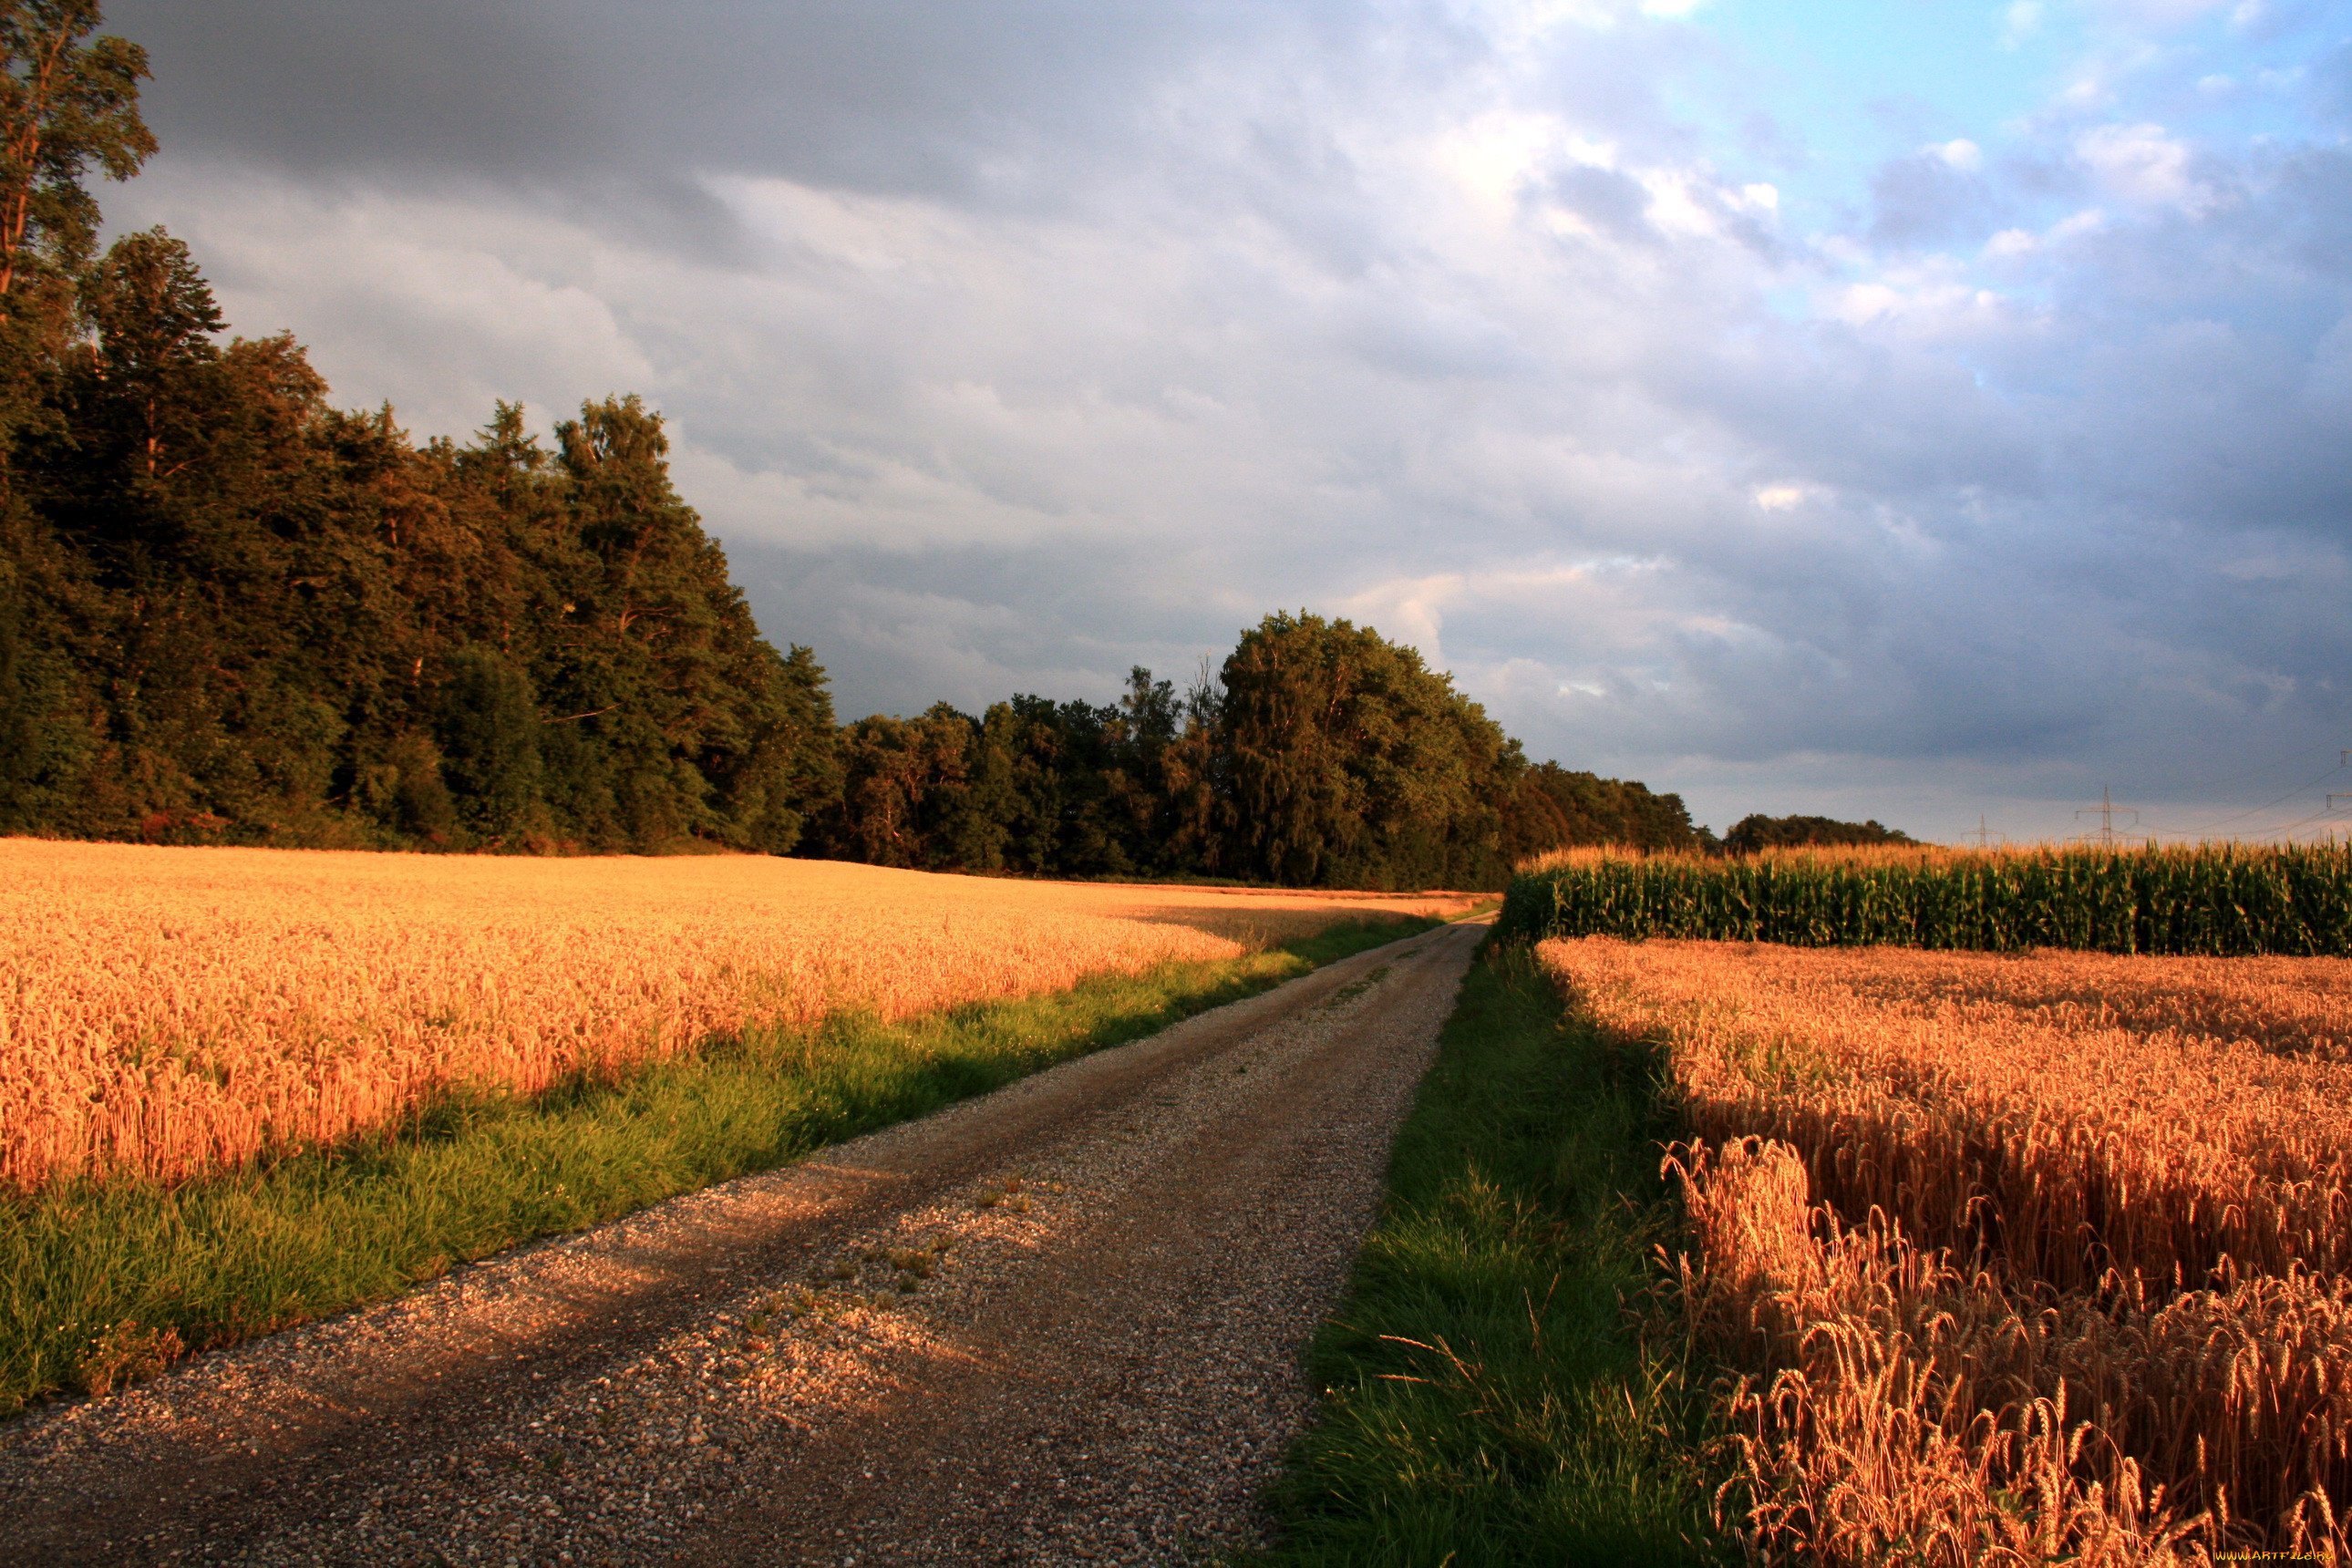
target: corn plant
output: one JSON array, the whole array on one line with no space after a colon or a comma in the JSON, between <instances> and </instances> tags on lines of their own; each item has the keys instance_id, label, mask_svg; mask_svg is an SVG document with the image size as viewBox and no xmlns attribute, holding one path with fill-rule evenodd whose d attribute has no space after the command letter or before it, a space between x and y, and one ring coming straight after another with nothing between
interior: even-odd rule
<instances>
[{"instance_id":1,"label":"corn plant","mask_svg":"<svg viewBox=\"0 0 2352 1568\"><path fill-rule=\"evenodd\" d=\"M2011 952L2042 947L2149 954L2338 956L2352 954L2352 843L2284 846L2211 844L2182 848L2048 847L2020 851L1882 850L1782 852L1741 858L1591 854L1533 863L1511 882L1501 920L1504 934L1524 940L1596 935L1764 942L1802 946L1885 945Z\"/></svg>"}]
</instances>

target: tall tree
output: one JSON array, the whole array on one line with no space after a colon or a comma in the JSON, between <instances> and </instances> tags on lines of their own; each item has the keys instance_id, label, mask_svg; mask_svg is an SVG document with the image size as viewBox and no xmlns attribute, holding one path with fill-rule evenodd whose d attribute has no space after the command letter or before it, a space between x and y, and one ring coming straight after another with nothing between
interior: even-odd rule
<instances>
[{"instance_id":1,"label":"tall tree","mask_svg":"<svg viewBox=\"0 0 2352 1568\"><path fill-rule=\"evenodd\" d=\"M157 147L139 111L139 83L150 75L144 49L119 37L91 37L102 20L98 0L0 0L0 300L37 292L43 283L72 279L91 252L100 220L97 203L83 183L92 164L116 181L131 177Z\"/></svg>"},{"instance_id":2,"label":"tall tree","mask_svg":"<svg viewBox=\"0 0 2352 1568\"><path fill-rule=\"evenodd\" d=\"M95 0L0 0L0 830L37 826L70 809L80 790L93 742L81 724L80 674L58 651L60 606L72 563L17 494L12 453L22 430L48 415L40 393L59 353L77 330L75 279L95 243L98 207L83 182L93 165L110 178L128 178L155 148L138 110L138 86L148 73L144 51L119 37L91 37L101 19Z\"/></svg>"},{"instance_id":3,"label":"tall tree","mask_svg":"<svg viewBox=\"0 0 2352 1568\"><path fill-rule=\"evenodd\" d=\"M121 237L80 283L82 310L97 339L98 388L125 416L131 457L149 481L158 479L168 442L189 439L193 432L167 427L174 414L184 423L201 412L204 399L178 384L215 365L222 355L213 338L226 326L213 295L186 246L159 228Z\"/></svg>"},{"instance_id":4,"label":"tall tree","mask_svg":"<svg viewBox=\"0 0 2352 1568\"><path fill-rule=\"evenodd\" d=\"M1502 847L1497 803L1524 764L1518 747L1443 674L1429 670L1416 650L1387 642L1373 630L1303 613L1273 615L1245 634L1223 667L1221 725L1234 804L1236 862L1256 876L1281 882L1391 886L1490 883L1502 874Z\"/></svg>"}]
</instances>

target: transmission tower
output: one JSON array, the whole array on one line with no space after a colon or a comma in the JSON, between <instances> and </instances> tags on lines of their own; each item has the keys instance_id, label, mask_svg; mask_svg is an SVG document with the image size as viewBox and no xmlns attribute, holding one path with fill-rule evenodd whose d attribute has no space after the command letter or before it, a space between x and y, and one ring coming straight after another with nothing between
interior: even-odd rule
<instances>
[{"instance_id":1,"label":"transmission tower","mask_svg":"<svg viewBox=\"0 0 2352 1568\"><path fill-rule=\"evenodd\" d=\"M2116 840L2115 819L2119 814L2128 818L2127 826L2137 826L2138 815L2136 809L2116 806L2112 800L2109 787L2103 784L2101 804L2097 806L2078 809L2074 815L2078 818L2095 815L2099 818L2098 840L2102 847L2112 848Z\"/></svg>"}]
</instances>

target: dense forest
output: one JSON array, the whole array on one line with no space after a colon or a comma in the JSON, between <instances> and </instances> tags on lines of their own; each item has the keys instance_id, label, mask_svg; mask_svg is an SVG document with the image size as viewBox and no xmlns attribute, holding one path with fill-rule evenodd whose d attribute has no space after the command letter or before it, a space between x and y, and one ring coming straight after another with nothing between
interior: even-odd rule
<instances>
[{"instance_id":1,"label":"dense forest","mask_svg":"<svg viewBox=\"0 0 2352 1568\"><path fill-rule=\"evenodd\" d=\"M1805 847L1915 846L1918 841L1906 834L1885 826L1874 819L1858 824L1815 816L1793 816L1776 817L1753 813L1736 823L1723 839L1724 851L1733 854L1751 854L1772 848Z\"/></svg>"},{"instance_id":2,"label":"dense forest","mask_svg":"<svg viewBox=\"0 0 2352 1568\"><path fill-rule=\"evenodd\" d=\"M975 716L948 707L836 726L824 673L808 648L762 639L719 550L670 484L662 420L632 396L591 402L543 443L503 404L470 442L412 442L389 410L341 411L290 337L233 338L188 247L160 229L123 235L101 251L94 178L130 178L155 148L137 106L147 61L136 44L99 34L95 0L0 0L0 831L187 842L574 851L721 849L812 854L920 868L1071 876L1225 878L1299 884L1497 886L1514 858L1566 844L1711 848L1677 796L1525 759L1519 745L1415 652L1341 620L1271 615L1187 691L1140 668L1110 705L1015 695Z\"/></svg>"}]
</instances>

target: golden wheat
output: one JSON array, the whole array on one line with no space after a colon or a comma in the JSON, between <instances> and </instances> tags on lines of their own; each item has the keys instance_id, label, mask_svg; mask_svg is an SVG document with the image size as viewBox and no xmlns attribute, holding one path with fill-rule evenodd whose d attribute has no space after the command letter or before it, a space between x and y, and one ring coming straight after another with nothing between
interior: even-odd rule
<instances>
[{"instance_id":1,"label":"golden wheat","mask_svg":"<svg viewBox=\"0 0 2352 1568\"><path fill-rule=\"evenodd\" d=\"M2352 1476L2352 1163L2343 1133L2352 1099L2352 964L2332 960L2210 961L2043 953L2022 957L1591 939L1541 949L1578 1005L1614 1037L1662 1046L1696 1143L1677 1156L1702 1265L1683 1280L1696 1326L1754 1374L1726 1399L1739 1454L1740 1524L1761 1555L1834 1563L2201 1563L2232 1549L2270 1548L2344 1563Z\"/></svg>"},{"instance_id":2,"label":"golden wheat","mask_svg":"<svg viewBox=\"0 0 2352 1568\"><path fill-rule=\"evenodd\" d=\"M582 1071L612 1071L761 1024L803 1024L845 1008L896 1016L1066 986L1091 973L1139 972L1167 961L1222 959L1347 918L1460 909L1463 900L1021 882L758 858L531 859L113 846L0 838L0 1183L26 1190L64 1174L129 1173L168 1181L382 1125L454 1083L532 1093Z\"/></svg>"},{"instance_id":3,"label":"golden wheat","mask_svg":"<svg viewBox=\"0 0 2352 1568\"><path fill-rule=\"evenodd\" d=\"M1958 1568L1982 1563L2067 1563L2109 1568L2206 1558L2193 1536L2203 1519L2184 1520L2161 1483L2148 1485L2135 1459L2069 1418L2068 1390L2018 1375L2053 1320L2020 1314L1985 1274L1965 1279L1941 1254L1923 1253L1877 1222L1850 1232L1828 1207L1810 1205L1804 1164L1786 1144L1746 1139L1714 1149L1687 1149L1675 1160L1704 1267L1684 1266L1684 1297L1696 1329L1759 1376L1738 1380L1721 1401L1739 1464L1719 1496L1760 1558L1871 1568L1891 1562Z\"/></svg>"},{"instance_id":4,"label":"golden wheat","mask_svg":"<svg viewBox=\"0 0 2352 1568\"><path fill-rule=\"evenodd\" d=\"M2342 1503L2352 1484L2352 1281L2296 1271L2157 1299L2138 1284L2101 1293L2053 1293L1993 1268L1964 1272L1948 1249L1924 1249L1880 1214L1850 1229L1829 1205L1810 1205L1805 1163L1789 1145L1753 1139L1681 1151L1675 1158L1704 1267L1684 1268L1684 1296L1697 1329L1759 1376L1735 1384L1724 1402L1740 1463L1727 1494L1744 1494L1743 1527L1765 1555L1862 1564L1889 1561L2116 1563L2210 1561L2224 1551L2268 1548L2341 1563L2347 1549Z\"/></svg>"},{"instance_id":5,"label":"golden wheat","mask_svg":"<svg viewBox=\"0 0 2352 1568\"><path fill-rule=\"evenodd\" d=\"M2340 1044L2352 1030L2352 962L2338 960L2187 960L2062 952L2021 956L1590 939L1544 944L1543 953L1600 1024L1616 1033L1671 1040L1674 1074L1692 1131L1705 1139L1775 1136L1804 1153L1817 1194L1856 1220L1877 1206L1917 1237L1955 1244L1995 1228L2013 1265L2063 1289L2095 1285L2111 1268L2200 1283L2228 1260L2239 1271L2284 1272L2294 1263L2338 1273L2352 1264L2352 1144L2344 1136L2352 1075Z\"/></svg>"}]
</instances>

